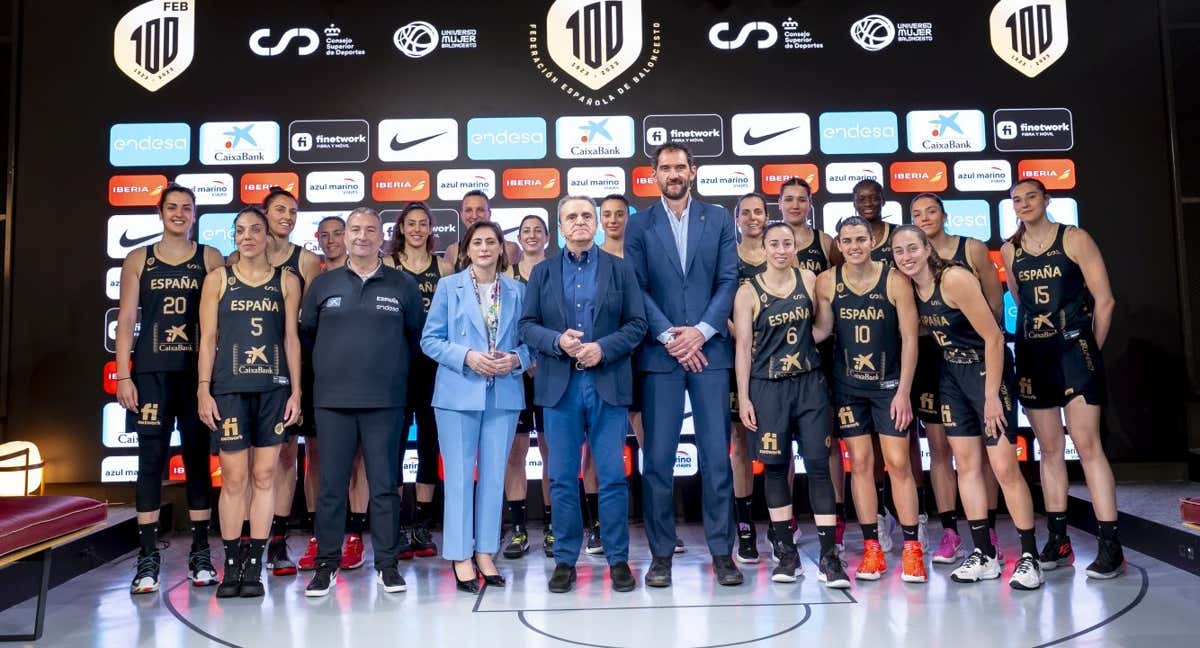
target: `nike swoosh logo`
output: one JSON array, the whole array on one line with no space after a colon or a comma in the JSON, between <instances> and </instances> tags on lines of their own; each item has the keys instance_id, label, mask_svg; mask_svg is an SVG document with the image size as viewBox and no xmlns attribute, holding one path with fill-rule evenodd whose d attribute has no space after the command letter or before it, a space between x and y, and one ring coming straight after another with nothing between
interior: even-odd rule
<instances>
[{"instance_id":1,"label":"nike swoosh logo","mask_svg":"<svg viewBox=\"0 0 1200 648\"><path fill-rule=\"evenodd\" d=\"M764 136L757 136L752 135L749 129L745 134L743 140L745 145L752 146L759 144L799 128L799 126L793 126L793 127L768 134Z\"/></svg>"},{"instance_id":2,"label":"nike swoosh logo","mask_svg":"<svg viewBox=\"0 0 1200 648\"><path fill-rule=\"evenodd\" d=\"M121 247L132 247L148 241L155 238L162 236L162 233L154 233L149 235L133 238L129 238L128 231L125 231L120 237L118 242Z\"/></svg>"},{"instance_id":3,"label":"nike swoosh logo","mask_svg":"<svg viewBox=\"0 0 1200 648\"><path fill-rule=\"evenodd\" d=\"M389 145L392 151L399 152L433 139L443 135L447 132L444 131L436 134L421 138L404 142L399 141L398 134L394 136Z\"/></svg>"}]
</instances>

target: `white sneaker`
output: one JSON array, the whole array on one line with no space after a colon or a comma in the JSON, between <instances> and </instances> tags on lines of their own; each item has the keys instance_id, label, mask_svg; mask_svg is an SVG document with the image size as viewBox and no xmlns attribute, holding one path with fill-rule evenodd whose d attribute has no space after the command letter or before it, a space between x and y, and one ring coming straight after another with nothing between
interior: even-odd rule
<instances>
[{"instance_id":1,"label":"white sneaker","mask_svg":"<svg viewBox=\"0 0 1200 648\"><path fill-rule=\"evenodd\" d=\"M1010 586L1014 589L1023 590L1036 590L1045 582L1040 565L1036 557L1028 552L1022 554L1009 581Z\"/></svg>"},{"instance_id":2,"label":"white sneaker","mask_svg":"<svg viewBox=\"0 0 1200 648\"><path fill-rule=\"evenodd\" d=\"M885 553L890 553L894 547L894 541L893 536L897 527L897 523L893 517L885 513L877 516L878 530L878 536L881 550Z\"/></svg>"},{"instance_id":3,"label":"white sneaker","mask_svg":"<svg viewBox=\"0 0 1200 648\"><path fill-rule=\"evenodd\" d=\"M984 580L997 579L1001 574L1001 567L999 562L984 555L981 550L975 549L963 562L963 563L950 574L953 581L961 583L972 583Z\"/></svg>"}]
</instances>

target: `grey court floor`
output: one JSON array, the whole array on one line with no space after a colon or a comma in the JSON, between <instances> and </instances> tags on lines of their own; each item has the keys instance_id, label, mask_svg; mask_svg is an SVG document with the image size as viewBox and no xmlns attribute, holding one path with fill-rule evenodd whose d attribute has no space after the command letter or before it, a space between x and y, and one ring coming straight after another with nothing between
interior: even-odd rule
<instances>
[{"instance_id":1,"label":"grey court floor","mask_svg":"<svg viewBox=\"0 0 1200 648\"><path fill-rule=\"evenodd\" d=\"M634 528L632 553L640 587L631 593L614 593L608 585L606 565L600 555L581 558L577 588L567 595L550 595L545 586L553 562L534 551L521 560L499 560L509 586L485 589L477 596L456 592L446 561L425 558L401 563L409 591L388 595L376 586L370 560L362 569L342 573L335 591L321 600L303 597L307 576L269 578L266 599L215 600L212 588L194 589L185 580L187 538L175 536L166 552L162 593L131 598L127 589L133 565L132 553L51 590L45 635L37 646L405 646L535 647L540 646L648 646L654 648L717 646L954 646L960 648L1043 646L1131 646L1163 648L1200 646L1200 579L1141 554L1128 551L1129 569L1124 577L1108 582L1088 581L1082 569L1093 558L1094 538L1074 529L1077 566L1048 573L1045 588L1034 592L1015 592L1002 580L962 586L949 580L949 566L930 567L930 583L915 586L899 581L899 552L889 555L889 573L880 582L855 584L848 592L827 590L816 580L817 539L808 525L800 539L806 576L791 586L769 581L770 562L744 567L747 582L739 588L715 585L699 526L679 527L690 551L675 558L674 588L653 591L640 585L648 554L641 528ZM12 631L14 622L31 616L28 602L0 615L0 631ZM852 570L858 561L861 540L848 531L846 557ZM1010 524L1002 524L1002 547L1010 556L1018 547ZM306 537L290 538L294 558L302 550ZM760 524L760 552L768 552ZM531 544L540 549L540 534L534 532Z\"/></svg>"}]
</instances>

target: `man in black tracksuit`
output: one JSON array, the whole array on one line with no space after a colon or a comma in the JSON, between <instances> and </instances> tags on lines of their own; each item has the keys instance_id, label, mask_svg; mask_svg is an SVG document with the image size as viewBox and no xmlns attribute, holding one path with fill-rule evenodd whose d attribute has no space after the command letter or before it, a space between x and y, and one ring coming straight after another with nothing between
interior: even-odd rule
<instances>
[{"instance_id":1,"label":"man in black tracksuit","mask_svg":"<svg viewBox=\"0 0 1200 648\"><path fill-rule=\"evenodd\" d=\"M369 516L378 581L387 592L405 591L405 584L396 567L400 501L397 491L399 463L410 357L419 351L419 340L424 321L422 300L414 280L405 273L381 264L378 253L384 236L378 214L369 208L358 208L347 217L345 239L350 254L346 265L316 277L304 296L300 324L304 339L311 342L315 375L314 400L316 423L321 432L320 480L315 522L318 550L316 573L305 591L307 596L324 596L335 584L345 526L348 487L354 455L361 442L370 494Z\"/></svg>"}]
</instances>

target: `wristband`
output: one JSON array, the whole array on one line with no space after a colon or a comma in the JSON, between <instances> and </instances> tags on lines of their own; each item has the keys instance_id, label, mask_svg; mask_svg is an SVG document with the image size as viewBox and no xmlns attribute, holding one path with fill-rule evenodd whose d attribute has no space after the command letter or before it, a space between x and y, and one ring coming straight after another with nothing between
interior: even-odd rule
<instances>
[{"instance_id":1,"label":"wristband","mask_svg":"<svg viewBox=\"0 0 1200 648\"><path fill-rule=\"evenodd\" d=\"M117 380L118 382L126 380L131 380L131 377L127 376L125 377L119 377Z\"/></svg>"}]
</instances>

